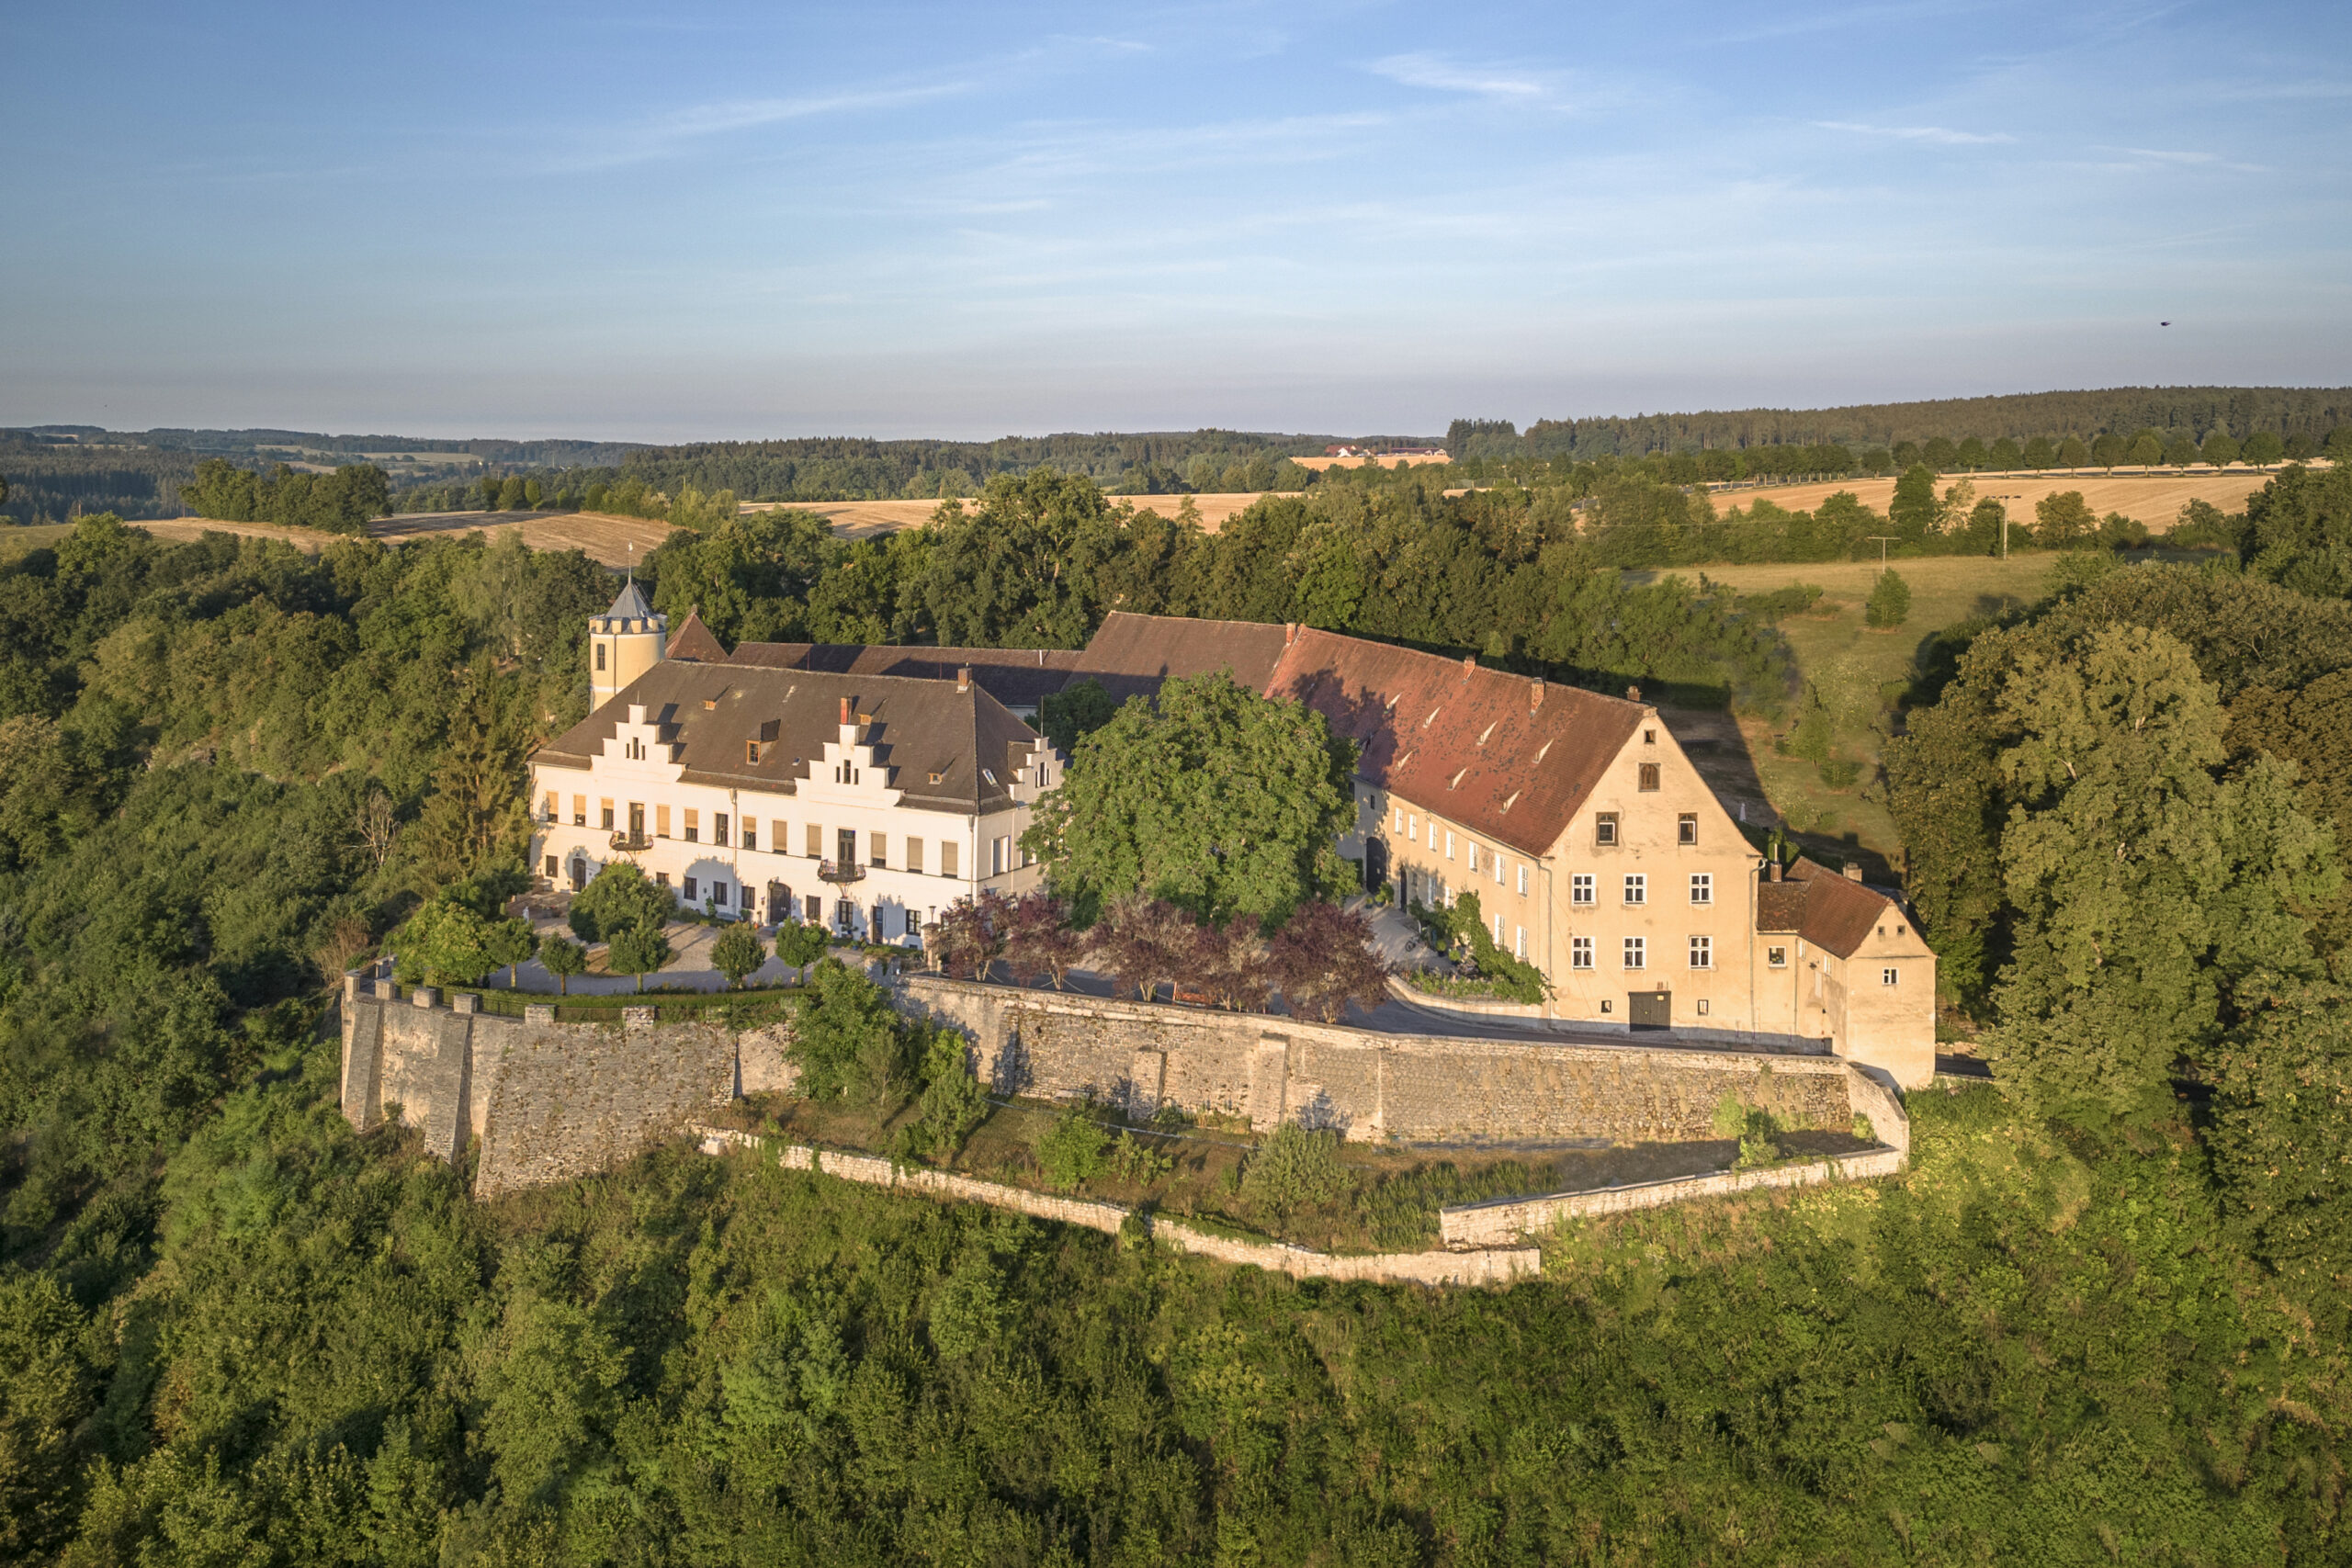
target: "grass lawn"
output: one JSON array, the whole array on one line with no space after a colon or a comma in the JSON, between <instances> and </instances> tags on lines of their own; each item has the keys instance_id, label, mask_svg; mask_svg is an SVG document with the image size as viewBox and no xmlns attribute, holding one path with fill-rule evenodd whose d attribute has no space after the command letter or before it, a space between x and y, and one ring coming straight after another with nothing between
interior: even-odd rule
<instances>
[{"instance_id":1,"label":"grass lawn","mask_svg":"<svg viewBox=\"0 0 2352 1568\"><path fill-rule=\"evenodd\" d=\"M0 525L0 560L12 559L33 549L54 544L72 531L72 524L13 526Z\"/></svg>"},{"instance_id":2,"label":"grass lawn","mask_svg":"<svg viewBox=\"0 0 2352 1568\"><path fill-rule=\"evenodd\" d=\"M1927 558L1893 563L1913 592L1906 623L1893 631L1872 630L1864 625L1864 605L1880 572L1876 561L1679 569L1746 594L1802 583L1818 584L1825 592L1813 612L1780 623L1804 681L1813 683L1833 722L1833 757L1860 764L1853 784L1834 788L1812 761L1779 754L1774 740L1796 720L1739 719L1737 744L1723 734L1721 716L1690 716L1694 732L1725 743L1692 749L1693 759L1724 793L1759 793L1812 850L1834 857L1860 849L1867 858L1896 864L1900 843L1885 808L1864 795L1875 775L1896 697L1909 680L1917 651L1933 632L1973 616L1996 615L2041 597L2059 558L2055 554L2017 552L2007 561L1990 558ZM1682 739L1685 721L1669 713L1668 724Z\"/></svg>"}]
</instances>

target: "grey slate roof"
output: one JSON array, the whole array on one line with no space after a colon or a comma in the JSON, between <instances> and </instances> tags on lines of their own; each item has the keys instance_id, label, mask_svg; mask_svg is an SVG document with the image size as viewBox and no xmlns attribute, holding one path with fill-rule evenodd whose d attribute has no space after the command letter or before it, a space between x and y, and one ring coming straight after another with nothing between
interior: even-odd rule
<instances>
[{"instance_id":1,"label":"grey slate roof","mask_svg":"<svg viewBox=\"0 0 2352 1568\"><path fill-rule=\"evenodd\" d=\"M849 697L854 713L866 716L858 739L877 748L876 762L891 770L890 786L902 791L904 806L982 814L1010 804L1014 761L1038 736L978 683L959 694L953 682L664 660L536 755L534 761L585 770L616 734L632 705L643 705L667 741L680 746L685 783L792 795L827 742L839 739L840 700ZM763 740L758 762L747 761L747 742Z\"/></svg>"},{"instance_id":2,"label":"grey slate roof","mask_svg":"<svg viewBox=\"0 0 2352 1568\"><path fill-rule=\"evenodd\" d=\"M655 614L645 598L642 591L631 577L605 615L605 619L650 619Z\"/></svg>"},{"instance_id":3,"label":"grey slate roof","mask_svg":"<svg viewBox=\"0 0 2352 1568\"><path fill-rule=\"evenodd\" d=\"M758 667L787 668L847 674L884 674L953 682L959 669L971 669L976 682L1010 706L1037 707L1044 696L1060 692L1081 656L1080 651L989 648L744 642L729 656L730 662Z\"/></svg>"}]
</instances>

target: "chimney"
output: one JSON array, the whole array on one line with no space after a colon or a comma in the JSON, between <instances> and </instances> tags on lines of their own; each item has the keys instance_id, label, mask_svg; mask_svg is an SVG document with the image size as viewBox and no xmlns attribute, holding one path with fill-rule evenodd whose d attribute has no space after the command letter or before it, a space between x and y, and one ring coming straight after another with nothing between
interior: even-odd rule
<instances>
[{"instance_id":1,"label":"chimney","mask_svg":"<svg viewBox=\"0 0 2352 1568\"><path fill-rule=\"evenodd\" d=\"M956 674L956 690L959 694L968 693L972 680L972 671L970 667L958 667Z\"/></svg>"},{"instance_id":2,"label":"chimney","mask_svg":"<svg viewBox=\"0 0 2352 1568\"><path fill-rule=\"evenodd\" d=\"M839 723L843 726L850 726L853 722L852 705L850 697L843 695L839 700Z\"/></svg>"},{"instance_id":3,"label":"chimney","mask_svg":"<svg viewBox=\"0 0 2352 1568\"><path fill-rule=\"evenodd\" d=\"M1639 703L1641 699L1640 688L1636 685L1630 684L1626 689L1626 698L1629 702Z\"/></svg>"},{"instance_id":4,"label":"chimney","mask_svg":"<svg viewBox=\"0 0 2352 1568\"><path fill-rule=\"evenodd\" d=\"M1530 699L1531 712L1540 708L1544 699L1545 682L1540 677L1530 681Z\"/></svg>"},{"instance_id":5,"label":"chimney","mask_svg":"<svg viewBox=\"0 0 2352 1568\"><path fill-rule=\"evenodd\" d=\"M1844 875L1850 881L1860 883L1863 879L1863 871L1859 862L1849 860L1844 866Z\"/></svg>"},{"instance_id":6,"label":"chimney","mask_svg":"<svg viewBox=\"0 0 2352 1568\"><path fill-rule=\"evenodd\" d=\"M1462 661L1462 677L1465 682L1476 670L1476 655L1465 655Z\"/></svg>"},{"instance_id":7,"label":"chimney","mask_svg":"<svg viewBox=\"0 0 2352 1568\"><path fill-rule=\"evenodd\" d=\"M1774 883L1781 883L1783 879L1783 865L1775 855L1770 862L1770 880Z\"/></svg>"},{"instance_id":8,"label":"chimney","mask_svg":"<svg viewBox=\"0 0 2352 1568\"><path fill-rule=\"evenodd\" d=\"M1284 647L1289 647L1295 642L1299 627L1298 623L1284 623Z\"/></svg>"}]
</instances>

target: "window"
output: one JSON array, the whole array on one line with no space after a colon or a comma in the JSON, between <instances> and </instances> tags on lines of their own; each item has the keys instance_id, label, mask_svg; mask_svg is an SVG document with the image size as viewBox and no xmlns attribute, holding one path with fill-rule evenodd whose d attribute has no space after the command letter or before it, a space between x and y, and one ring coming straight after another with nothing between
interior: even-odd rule
<instances>
[{"instance_id":1,"label":"window","mask_svg":"<svg viewBox=\"0 0 2352 1568\"><path fill-rule=\"evenodd\" d=\"M1709 1016L1711 1010L1709 998L1701 998L1696 999L1696 1011L1698 1015L1702 1017Z\"/></svg>"},{"instance_id":2,"label":"window","mask_svg":"<svg viewBox=\"0 0 2352 1568\"><path fill-rule=\"evenodd\" d=\"M559 810L559 795L555 791L548 791L545 798L545 819L551 824L558 819Z\"/></svg>"},{"instance_id":3,"label":"window","mask_svg":"<svg viewBox=\"0 0 2352 1568\"><path fill-rule=\"evenodd\" d=\"M1712 904L1712 874L1692 874L1690 877L1690 902L1694 906L1708 906Z\"/></svg>"},{"instance_id":4,"label":"window","mask_svg":"<svg viewBox=\"0 0 2352 1568\"><path fill-rule=\"evenodd\" d=\"M822 919L822 906L820 897L810 895L804 898L804 919L809 923L820 923Z\"/></svg>"},{"instance_id":5,"label":"window","mask_svg":"<svg viewBox=\"0 0 2352 1568\"><path fill-rule=\"evenodd\" d=\"M627 815L628 831L632 838L642 839L645 833L645 809L642 803L628 802Z\"/></svg>"},{"instance_id":6,"label":"window","mask_svg":"<svg viewBox=\"0 0 2352 1568\"><path fill-rule=\"evenodd\" d=\"M744 818L742 825L741 847L747 851L756 851L758 847L758 830L756 818Z\"/></svg>"},{"instance_id":7,"label":"window","mask_svg":"<svg viewBox=\"0 0 2352 1568\"><path fill-rule=\"evenodd\" d=\"M575 826L586 827L588 820L586 799L584 795L575 795L572 798L573 822Z\"/></svg>"},{"instance_id":8,"label":"window","mask_svg":"<svg viewBox=\"0 0 2352 1568\"><path fill-rule=\"evenodd\" d=\"M656 871L655 878L657 885L665 887L670 886L669 873L665 871Z\"/></svg>"},{"instance_id":9,"label":"window","mask_svg":"<svg viewBox=\"0 0 2352 1568\"><path fill-rule=\"evenodd\" d=\"M1480 869L1480 847L1473 840L1467 846L1467 854L1468 869L1473 875L1477 874Z\"/></svg>"},{"instance_id":10,"label":"window","mask_svg":"<svg viewBox=\"0 0 2352 1568\"><path fill-rule=\"evenodd\" d=\"M1689 938L1689 966L1695 970L1712 969L1712 940L1710 936L1695 935Z\"/></svg>"},{"instance_id":11,"label":"window","mask_svg":"<svg viewBox=\"0 0 2352 1568\"><path fill-rule=\"evenodd\" d=\"M550 854L545 857L545 874L551 882L559 876L559 860L557 856Z\"/></svg>"},{"instance_id":12,"label":"window","mask_svg":"<svg viewBox=\"0 0 2352 1568\"><path fill-rule=\"evenodd\" d=\"M684 840L688 842L699 842L699 811L695 808L685 808L684 812Z\"/></svg>"},{"instance_id":13,"label":"window","mask_svg":"<svg viewBox=\"0 0 2352 1568\"><path fill-rule=\"evenodd\" d=\"M1526 933L1523 926L1514 927L1515 933L1514 947L1514 956L1523 962L1526 957Z\"/></svg>"},{"instance_id":14,"label":"window","mask_svg":"<svg viewBox=\"0 0 2352 1568\"><path fill-rule=\"evenodd\" d=\"M923 840L918 837L909 837L905 843L905 853L906 868L910 872L920 874L923 869Z\"/></svg>"},{"instance_id":15,"label":"window","mask_svg":"<svg viewBox=\"0 0 2352 1568\"><path fill-rule=\"evenodd\" d=\"M1657 792L1660 787L1660 764L1645 762L1639 765L1637 788L1642 792Z\"/></svg>"},{"instance_id":16,"label":"window","mask_svg":"<svg viewBox=\"0 0 2352 1568\"><path fill-rule=\"evenodd\" d=\"M606 645L599 641L594 648L594 667L596 671L601 672L606 671Z\"/></svg>"},{"instance_id":17,"label":"window","mask_svg":"<svg viewBox=\"0 0 2352 1568\"><path fill-rule=\"evenodd\" d=\"M717 907L729 907L730 891L729 885L724 882L715 882L712 886L712 900Z\"/></svg>"},{"instance_id":18,"label":"window","mask_svg":"<svg viewBox=\"0 0 2352 1568\"><path fill-rule=\"evenodd\" d=\"M1400 807L1393 807L1392 831L1403 833L1405 825L1405 815Z\"/></svg>"},{"instance_id":19,"label":"window","mask_svg":"<svg viewBox=\"0 0 2352 1568\"><path fill-rule=\"evenodd\" d=\"M1502 942L1505 923L1502 916L1498 912L1493 919L1493 937L1496 943L1499 948Z\"/></svg>"},{"instance_id":20,"label":"window","mask_svg":"<svg viewBox=\"0 0 2352 1568\"><path fill-rule=\"evenodd\" d=\"M1503 886L1505 882L1505 863L1503 858L1498 852L1492 857L1492 879L1497 886ZM1522 869L1522 882L1525 875Z\"/></svg>"},{"instance_id":21,"label":"window","mask_svg":"<svg viewBox=\"0 0 2352 1568\"><path fill-rule=\"evenodd\" d=\"M601 825L604 829L609 831L615 829L615 803L609 799L601 800Z\"/></svg>"},{"instance_id":22,"label":"window","mask_svg":"<svg viewBox=\"0 0 2352 1568\"><path fill-rule=\"evenodd\" d=\"M1592 874L1573 874L1571 879L1572 904L1582 906L1590 906L1596 902L1595 877Z\"/></svg>"},{"instance_id":23,"label":"window","mask_svg":"<svg viewBox=\"0 0 2352 1568\"><path fill-rule=\"evenodd\" d=\"M1776 968L1786 967L1788 961L1787 947L1781 945L1768 946L1767 954L1768 966Z\"/></svg>"},{"instance_id":24,"label":"window","mask_svg":"<svg viewBox=\"0 0 2352 1568\"><path fill-rule=\"evenodd\" d=\"M1644 745L1655 745L1657 734L1655 728L1645 728L1644 733Z\"/></svg>"},{"instance_id":25,"label":"window","mask_svg":"<svg viewBox=\"0 0 2352 1568\"><path fill-rule=\"evenodd\" d=\"M1406 830L1408 840L1418 842L1418 817L1414 815L1408 815Z\"/></svg>"},{"instance_id":26,"label":"window","mask_svg":"<svg viewBox=\"0 0 2352 1568\"><path fill-rule=\"evenodd\" d=\"M1445 833L1444 847L1444 857L1450 860L1454 858L1455 846L1453 833L1450 829Z\"/></svg>"},{"instance_id":27,"label":"window","mask_svg":"<svg viewBox=\"0 0 2352 1568\"><path fill-rule=\"evenodd\" d=\"M725 846L729 844L730 824L729 815L722 813L714 813L713 825L713 844L719 846Z\"/></svg>"},{"instance_id":28,"label":"window","mask_svg":"<svg viewBox=\"0 0 2352 1568\"><path fill-rule=\"evenodd\" d=\"M954 877L959 874L960 844L954 840L943 840L940 847L940 872L944 876Z\"/></svg>"},{"instance_id":29,"label":"window","mask_svg":"<svg viewBox=\"0 0 2352 1568\"><path fill-rule=\"evenodd\" d=\"M683 885L684 898L690 903L697 897L697 882L695 876L685 876Z\"/></svg>"},{"instance_id":30,"label":"window","mask_svg":"<svg viewBox=\"0 0 2352 1568\"><path fill-rule=\"evenodd\" d=\"M656 828L656 836L662 838L671 838L671 808L668 805L657 805L655 809Z\"/></svg>"},{"instance_id":31,"label":"window","mask_svg":"<svg viewBox=\"0 0 2352 1568\"><path fill-rule=\"evenodd\" d=\"M1645 940L1640 937L1628 937L1623 939L1622 951L1623 967L1627 970L1640 970L1645 967Z\"/></svg>"},{"instance_id":32,"label":"window","mask_svg":"<svg viewBox=\"0 0 2352 1568\"><path fill-rule=\"evenodd\" d=\"M887 846L887 834L880 832L869 833L870 863L876 868L886 868L888 863Z\"/></svg>"},{"instance_id":33,"label":"window","mask_svg":"<svg viewBox=\"0 0 2352 1568\"><path fill-rule=\"evenodd\" d=\"M1594 940L1589 936L1578 936L1571 938L1571 968L1577 970L1591 970L1594 966Z\"/></svg>"},{"instance_id":34,"label":"window","mask_svg":"<svg viewBox=\"0 0 2352 1568\"><path fill-rule=\"evenodd\" d=\"M1530 879L1529 867L1522 862L1518 868L1517 880L1517 892L1521 896L1528 895Z\"/></svg>"},{"instance_id":35,"label":"window","mask_svg":"<svg viewBox=\"0 0 2352 1568\"><path fill-rule=\"evenodd\" d=\"M1618 813L1599 813L1596 818L1596 844L1602 846L1614 846L1618 841Z\"/></svg>"},{"instance_id":36,"label":"window","mask_svg":"<svg viewBox=\"0 0 2352 1568\"><path fill-rule=\"evenodd\" d=\"M1894 987L1899 984L1899 969L1891 966L1882 969L1882 985L1888 987Z\"/></svg>"},{"instance_id":37,"label":"window","mask_svg":"<svg viewBox=\"0 0 2352 1568\"><path fill-rule=\"evenodd\" d=\"M812 822L807 825L805 840L807 858L821 859L823 852L822 841L822 830L820 825Z\"/></svg>"},{"instance_id":38,"label":"window","mask_svg":"<svg viewBox=\"0 0 2352 1568\"><path fill-rule=\"evenodd\" d=\"M1646 878L1645 874L1628 874L1623 877L1623 902L1629 906L1638 906L1645 904L1646 889Z\"/></svg>"},{"instance_id":39,"label":"window","mask_svg":"<svg viewBox=\"0 0 2352 1568\"><path fill-rule=\"evenodd\" d=\"M1697 816L1693 813L1679 814L1678 820L1678 844L1684 846L1695 846L1697 842Z\"/></svg>"},{"instance_id":40,"label":"window","mask_svg":"<svg viewBox=\"0 0 2352 1568\"><path fill-rule=\"evenodd\" d=\"M1006 837L993 837L990 841L990 875L1001 875L1008 868L1008 848L1011 840Z\"/></svg>"}]
</instances>

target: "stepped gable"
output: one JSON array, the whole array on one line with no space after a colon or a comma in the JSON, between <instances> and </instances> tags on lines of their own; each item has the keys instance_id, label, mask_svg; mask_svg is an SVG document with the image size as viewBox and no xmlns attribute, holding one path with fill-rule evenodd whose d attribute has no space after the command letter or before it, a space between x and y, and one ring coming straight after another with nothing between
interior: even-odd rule
<instances>
[{"instance_id":1,"label":"stepped gable","mask_svg":"<svg viewBox=\"0 0 2352 1568\"><path fill-rule=\"evenodd\" d=\"M1227 669L1238 684L1263 693L1295 628L1277 624L1204 620L1112 612L1072 665L1068 683L1089 678L1098 681L1116 702L1136 695L1154 696L1164 681Z\"/></svg>"},{"instance_id":2,"label":"stepped gable","mask_svg":"<svg viewBox=\"0 0 2352 1568\"><path fill-rule=\"evenodd\" d=\"M728 662L728 655L724 648L700 619L697 606L691 608L684 623L673 636L665 650L665 657L670 660L714 663Z\"/></svg>"},{"instance_id":3,"label":"stepped gable","mask_svg":"<svg viewBox=\"0 0 2352 1568\"><path fill-rule=\"evenodd\" d=\"M1298 630L1267 685L1267 695L1296 699L1324 714L1336 733L1359 743L1358 775L1414 803L1530 855L1542 855L1556 842L1613 759L1654 711L1636 702L1477 667L1472 659L1453 659L1306 628Z\"/></svg>"},{"instance_id":4,"label":"stepped gable","mask_svg":"<svg viewBox=\"0 0 2352 1568\"><path fill-rule=\"evenodd\" d=\"M876 763L890 769L889 786L903 792L903 804L975 813L1010 805L1013 767L1038 736L976 682L961 691L954 682L664 660L536 755L535 761L585 770L613 739L633 705L642 705L688 783L791 795L828 742L838 742L843 699L858 717L860 739L877 748ZM749 761L748 747L760 741L758 761Z\"/></svg>"},{"instance_id":5,"label":"stepped gable","mask_svg":"<svg viewBox=\"0 0 2352 1568\"><path fill-rule=\"evenodd\" d=\"M1904 910L1893 899L1802 856L1785 872L1785 880L1758 882L1756 921L1758 932L1794 933L1808 943L1845 958L1852 958L1881 921Z\"/></svg>"}]
</instances>

